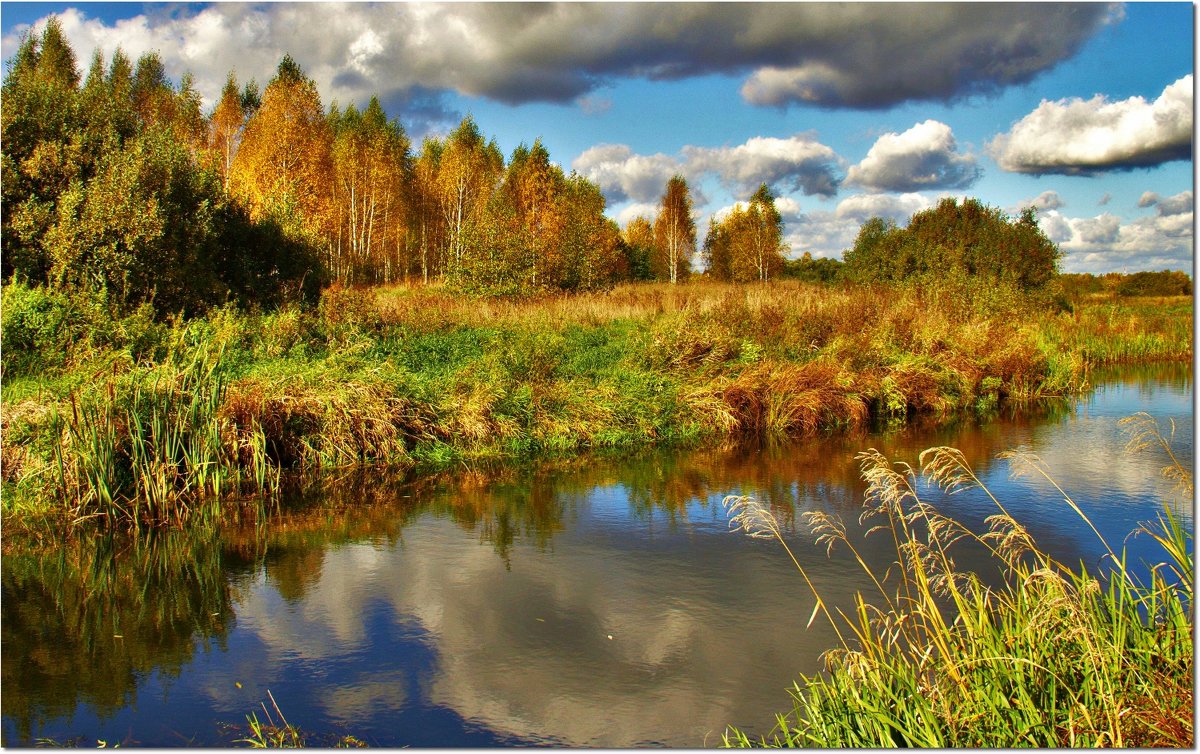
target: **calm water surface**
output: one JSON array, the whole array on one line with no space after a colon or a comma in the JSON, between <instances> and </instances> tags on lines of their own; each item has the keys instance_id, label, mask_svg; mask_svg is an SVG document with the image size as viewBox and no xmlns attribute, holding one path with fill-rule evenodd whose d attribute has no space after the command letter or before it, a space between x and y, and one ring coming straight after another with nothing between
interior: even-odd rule
<instances>
[{"instance_id":1,"label":"calm water surface","mask_svg":"<svg viewBox=\"0 0 1200 754\"><path fill-rule=\"evenodd\" d=\"M494 474L468 473L416 485L353 477L331 483L267 525L230 525L221 534L161 536L151 541L86 542L43 550L6 546L2 572L2 681L3 745L26 746L43 739L86 745L228 745L245 733L237 727L271 693L287 717L319 743L347 733L379 746L478 746L528 744L695 747L718 744L726 723L766 733L775 713L789 708L787 690L798 674L815 671L834 637L819 621L805 631L813 599L777 543L730 533L721 499L731 493L753 494L770 504L787 526L790 543L828 600L844 604L868 582L845 555L815 548L798 515L811 509L838 513L854 528L863 492L854 455L869 446L914 464L919 450L935 445L959 446L996 494L1045 546L1071 561L1096 562L1102 548L1042 481L1012 478L997 453L1020 446L1035 451L1117 547L1140 521L1152 519L1172 490L1159 476L1160 455L1126 455L1119 419L1141 410L1176 423L1176 452L1192 462L1192 371L1186 364L1109 374L1086 399L947 428L866 434L770 448L664 453ZM978 493L943 498L929 491L940 507L974 523L993 512ZM1126 542L1136 557L1153 556L1144 537ZM886 542L872 538L871 560L887 563ZM1190 529L1191 502L1179 508Z\"/></svg>"}]
</instances>

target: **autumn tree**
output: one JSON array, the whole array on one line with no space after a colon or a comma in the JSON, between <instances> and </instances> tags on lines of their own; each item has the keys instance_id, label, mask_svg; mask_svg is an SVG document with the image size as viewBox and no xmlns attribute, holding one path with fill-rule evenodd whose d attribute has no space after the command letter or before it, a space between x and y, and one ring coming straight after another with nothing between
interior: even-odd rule
<instances>
[{"instance_id":1,"label":"autumn tree","mask_svg":"<svg viewBox=\"0 0 1200 754\"><path fill-rule=\"evenodd\" d=\"M330 122L334 134L332 156L334 183L332 216L333 234L330 244L330 273L341 282L391 282L399 278L405 267L408 236L408 189L412 170L408 138L398 121L389 121L376 98L372 97L366 109L361 113L352 105L343 111L331 108Z\"/></svg>"},{"instance_id":2,"label":"autumn tree","mask_svg":"<svg viewBox=\"0 0 1200 754\"><path fill-rule=\"evenodd\" d=\"M730 271L734 280L740 282L755 280L763 282L779 275L782 270L784 259L783 254L787 248L782 239L782 217L775 207L774 198L764 182L752 197L747 208L743 212L738 207L728 221L730 225Z\"/></svg>"},{"instance_id":3,"label":"autumn tree","mask_svg":"<svg viewBox=\"0 0 1200 754\"><path fill-rule=\"evenodd\" d=\"M711 217L702 250L702 255L705 263L707 274L714 279L724 281L732 281L730 231L727 223L717 221L716 217Z\"/></svg>"},{"instance_id":4,"label":"autumn tree","mask_svg":"<svg viewBox=\"0 0 1200 754\"><path fill-rule=\"evenodd\" d=\"M620 280L629 279L631 273L627 259L621 252L621 237L618 225L603 214L607 203L598 186L573 172L567 179L564 187L565 225L560 256L563 262L558 283L560 290L592 290L606 288Z\"/></svg>"},{"instance_id":5,"label":"autumn tree","mask_svg":"<svg viewBox=\"0 0 1200 754\"><path fill-rule=\"evenodd\" d=\"M692 201L686 181L682 176L675 175L668 182L654 226L655 245L652 260L652 268L656 277L661 280L668 280L673 284L689 276L691 267L690 261L696 247L696 230L692 212Z\"/></svg>"},{"instance_id":6,"label":"autumn tree","mask_svg":"<svg viewBox=\"0 0 1200 754\"><path fill-rule=\"evenodd\" d=\"M445 141L439 160L435 191L444 226L445 259L446 271L452 277L460 274L465 255L469 252L471 235L491 198L504 169L503 157L494 141L485 142L474 120L468 115Z\"/></svg>"},{"instance_id":7,"label":"autumn tree","mask_svg":"<svg viewBox=\"0 0 1200 754\"><path fill-rule=\"evenodd\" d=\"M438 186L441 158L444 146L440 140L428 137L423 141L421 151L414 164L412 178L411 221L416 251L416 259L423 282L427 284L432 276L437 276L443 268L445 243L445 227L439 199Z\"/></svg>"},{"instance_id":8,"label":"autumn tree","mask_svg":"<svg viewBox=\"0 0 1200 754\"><path fill-rule=\"evenodd\" d=\"M229 174L229 192L247 206L253 219L271 218L288 231L315 244L328 241L328 235L333 173L331 163L332 135L314 82L306 76L290 55L285 55L263 94L261 105L247 123Z\"/></svg>"},{"instance_id":9,"label":"autumn tree","mask_svg":"<svg viewBox=\"0 0 1200 754\"><path fill-rule=\"evenodd\" d=\"M159 316L196 312L221 301L268 302L297 291L302 280L314 285L321 280L316 260L282 238L274 226L254 223L241 208L230 202L216 174L200 163L191 134L198 134L199 101L186 75L176 90L155 57L143 57L137 71L119 48L106 71L102 54L94 54L81 89L73 55L53 18L40 38L25 39L5 80L2 136L5 278L15 275L107 305L114 317L149 304Z\"/></svg>"},{"instance_id":10,"label":"autumn tree","mask_svg":"<svg viewBox=\"0 0 1200 754\"><path fill-rule=\"evenodd\" d=\"M230 172L240 141L247 114L239 91L235 73L230 71L218 102L208 120L207 145L212 161L223 181L224 187L228 190Z\"/></svg>"},{"instance_id":11,"label":"autumn tree","mask_svg":"<svg viewBox=\"0 0 1200 754\"><path fill-rule=\"evenodd\" d=\"M84 156L81 136L78 88L79 80L74 54L63 35L60 22L52 16L40 36L27 33L22 39L3 85L3 106L0 110L0 141L3 145L0 196L4 209L0 223L0 253L5 278L18 271L35 281L44 280L50 268L42 247L42 239L52 222L57 199L79 175Z\"/></svg>"}]
</instances>

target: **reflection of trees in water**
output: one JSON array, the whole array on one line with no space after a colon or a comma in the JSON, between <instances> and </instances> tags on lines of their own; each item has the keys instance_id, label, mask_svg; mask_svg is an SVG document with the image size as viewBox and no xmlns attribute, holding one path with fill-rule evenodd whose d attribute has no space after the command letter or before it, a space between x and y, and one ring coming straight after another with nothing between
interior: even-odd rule
<instances>
[{"instance_id":1,"label":"reflection of trees in water","mask_svg":"<svg viewBox=\"0 0 1200 754\"><path fill-rule=\"evenodd\" d=\"M686 522L690 505L718 507L724 494L750 494L768 505L788 531L798 528L798 513L815 508L856 519L864 490L855 455L874 446L892 458L915 463L919 452L935 444L958 447L979 473L986 473L1000 451L1011 449L1014 435L1071 411L1069 402L1046 401L1011 410L982 425L972 419L935 427L916 424L894 432L870 434L864 431L824 435L794 442L734 445L690 451L656 449L633 456L577 460L540 466L461 469L415 480L371 469L326 477L291 496L282 509L263 521L230 532L226 547L246 571L260 566L285 599L298 599L319 579L324 548L358 540L393 543L402 539L403 528L420 514L444 518L475 534L508 563L518 539L544 550L566 526L565 517L598 488L620 487L634 515L642 519L663 514L672 527Z\"/></svg>"},{"instance_id":2,"label":"reflection of trees in water","mask_svg":"<svg viewBox=\"0 0 1200 754\"><path fill-rule=\"evenodd\" d=\"M138 677L155 670L174 676L193 658L195 637L222 641L231 627L236 589L261 572L285 600L300 600L320 580L327 548L368 541L389 547L403 540L404 528L419 516L433 515L474 533L508 564L518 540L544 550L597 488L620 489L635 517L665 516L672 526L686 523L691 505L717 509L724 494L749 494L766 503L789 530L803 529L798 513L816 508L856 521L864 489L854 455L874 446L890 458L915 463L920 451L935 444L958 447L980 475L986 474L997 454L1031 435L1033 426L1064 417L1072 410L1069 402L1048 402L1013 410L1003 408L995 420L982 425L970 419L934 428L915 426L884 434L855 433L815 437L796 442L686 451L656 450L617 459L581 459L552 465L455 472L414 480L371 469L322 478L258 520L228 522L222 532L166 533L134 540L75 541L49 548L21 548L6 541L2 585L3 711L26 740L35 725L70 714L83 701L104 716L132 701Z\"/></svg>"},{"instance_id":3,"label":"reflection of trees in water","mask_svg":"<svg viewBox=\"0 0 1200 754\"><path fill-rule=\"evenodd\" d=\"M222 570L220 540L213 531L202 534L163 533L134 540L74 540L48 548L24 549L6 547L2 577L2 694L4 715L15 722L18 736L27 741L34 727L72 713L80 702L90 705L101 718L115 712L134 699L138 679L154 670L174 677L193 658L196 636L222 645L234 619L229 586Z\"/></svg>"}]
</instances>

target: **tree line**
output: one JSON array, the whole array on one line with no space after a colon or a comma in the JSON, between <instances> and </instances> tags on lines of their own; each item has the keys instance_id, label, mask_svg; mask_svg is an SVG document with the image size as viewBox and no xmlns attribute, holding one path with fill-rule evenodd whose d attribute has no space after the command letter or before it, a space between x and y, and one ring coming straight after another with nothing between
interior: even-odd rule
<instances>
[{"instance_id":1,"label":"tree line","mask_svg":"<svg viewBox=\"0 0 1200 754\"><path fill-rule=\"evenodd\" d=\"M492 293L595 289L629 279L685 280L691 272L697 236L689 187L681 175L668 180L656 218L637 217L622 229L604 215L605 200L596 184L555 164L540 140L517 147L507 160L469 115L444 138L427 137L416 150L399 121L388 117L375 96L364 109L323 105L316 85L287 54L262 92L253 80L241 86L232 70L213 110L205 115L190 74L173 86L156 52L132 61L118 48L108 61L98 49L81 81L73 51L53 17L40 35L27 34L10 64L3 86L3 276L98 295L122 312L149 303L160 312L196 311L222 300L267 304L294 293L313 293L324 283L367 284L441 280L464 290ZM726 279L766 279L782 268L778 214L765 187L721 225L720 243L704 253ZM777 256L746 265L742 248ZM775 239L743 244L742 234L764 232Z\"/></svg>"},{"instance_id":2,"label":"tree line","mask_svg":"<svg viewBox=\"0 0 1200 754\"><path fill-rule=\"evenodd\" d=\"M947 200L913 216L905 228L878 217L865 222L843 261L786 257L782 219L766 184L710 226L699 247L690 187L681 175L668 179L655 217L636 216L622 228L605 216L606 202L596 184L555 164L540 140L518 146L507 159L469 115L443 138L427 137L416 150L399 121L388 116L375 96L364 109L323 105L316 83L286 54L263 91L253 80L241 86L232 70L213 110L205 115L189 74L173 86L157 53L147 53L134 63L118 48L107 62L97 49L82 81L58 21L52 17L40 35L25 35L3 83L2 274L69 291L86 291L125 313L148 303L160 314L198 311L225 300L268 306L291 295L312 296L329 281L345 285L440 281L466 291L501 294L599 289L624 280L686 281L698 259L709 278L738 282L765 281L784 276L816 281L898 282L914 277L952 273L1003 279L1023 289L1039 288L1057 273L1060 251L1041 232L1031 211L1014 220L974 200Z\"/></svg>"}]
</instances>

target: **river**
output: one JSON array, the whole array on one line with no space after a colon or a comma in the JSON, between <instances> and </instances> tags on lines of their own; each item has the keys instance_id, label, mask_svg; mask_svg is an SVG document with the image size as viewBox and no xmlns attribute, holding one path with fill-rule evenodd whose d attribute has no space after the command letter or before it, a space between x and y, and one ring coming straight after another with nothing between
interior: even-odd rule
<instances>
[{"instance_id":1,"label":"river","mask_svg":"<svg viewBox=\"0 0 1200 754\"><path fill-rule=\"evenodd\" d=\"M783 524L787 541L827 600L842 605L869 583L845 551L816 548L799 514L816 509L840 515L855 537L863 493L855 454L870 447L915 465L918 451L937 444L959 447L992 491L1046 548L1068 562L1097 563L1103 548L1043 479L1015 478L997 453L1021 446L1037 454L1116 548L1126 543L1135 559L1154 557L1147 538L1125 539L1139 522L1155 518L1172 491L1157 453L1127 454L1120 419L1143 410L1175 428L1175 451L1190 464L1193 457L1193 378L1190 364L1130 368L1098 377L1090 395L936 428L913 426L764 447L652 452L488 472L469 470L417 483L358 474L327 481L267 522L231 522L219 532L163 534L146 541L102 540L39 548L6 545L2 573L2 730L4 746L28 746L43 740L80 745L227 746L245 734L245 718L270 698L318 745L348 733L374 746L479 746L541 744L612 747L717 745L727 723L761 734L790 706L787 690L800 674L814 672L835 638L820 620L805 628L814 600L780 544L731 532L721 500L728 494L752 494L768 504ZM994 510L978 491L949 496L920 487L941 509L976 525ZM889 557L883 536L867 538L867 558L884 565ZM1191 500L1177 507L1188 529L1193 527Z\"/></svg>"}]
</instances>

